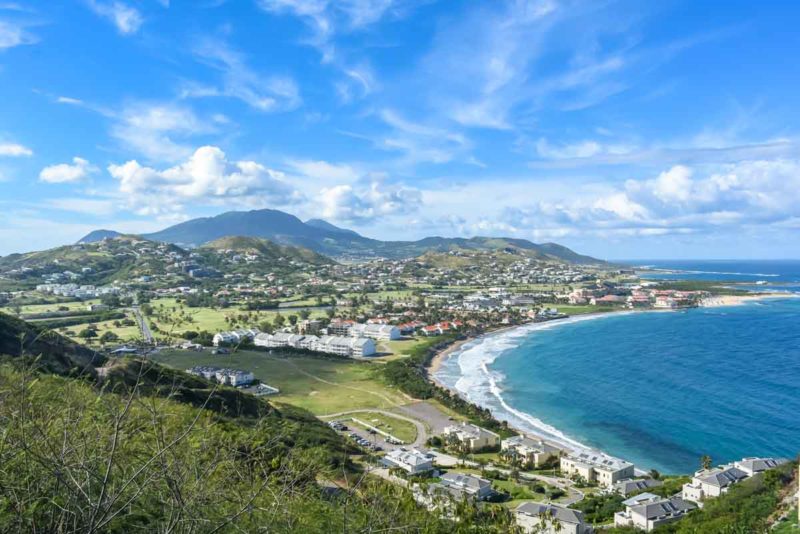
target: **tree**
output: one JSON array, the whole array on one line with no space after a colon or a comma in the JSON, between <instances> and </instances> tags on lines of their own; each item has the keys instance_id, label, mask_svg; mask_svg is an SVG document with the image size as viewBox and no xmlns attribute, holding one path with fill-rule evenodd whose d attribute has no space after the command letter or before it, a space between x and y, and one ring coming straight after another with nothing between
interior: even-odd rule
<instances>
[{"instance_id":1,"label":"tree","mask_svg":"<svg viewBox=\"0 0 800 534\"><path fill-rule=\"evenodd\" d=\"M86 339L94 338L98 336L97 335L96 330L88 328L85 328L78 333L78 337Z\"/></svg>"},{"instance_id":2,"label":"tree","mask_svg":"<svg viewBox=\"0 0 800 534\"><path fill-rule=\"evenodd\" d=\"M115 333L111 331L105 331L100 338L101 343L106 343L115 342L119 340L119 336Z\"/></svg>"},{"instance_id":3,"label":"tree","mask_svg":"<svg viewBox=\"0 0 800 534\"><path fill-rule=\"evenodd\" d=\"M707 455L703 455L700 460L700 463L703 470L707 470L710 469L713 463L711 456Z\"/></svg>"},{"instance_id":4,"label":"tree","mask_svg":"<svg viewBox=\"0 0 800 534\"><path fill-rule=\"evenodd\" d=\"M298 320L298 316L294 314L288 316L289 323L293 326L294 326L297 324Z\"/></svg>"},{"instance_id":5,"label":"tree","mask_svg":"<svg viewBox=\"0 0 800 534\"><path fill-rule=\"evenodd\" d=\"M285 317L283 316L279 313L278 312L275 316L273 321L276 328L282 328L285 324Z\"/></svg>"},{"instance_id":6,"label":"tree","mask_svg":"<svg viewBox=\"0 0 800 534\"><path fill-rule=\"evenodd\" d=\"M655 480L659 480L661 476L660 472L658 470L654 469L653 468L650 472L650 476Z\"/></svg>"},{"instance_id":7,"label":"tree","mask_svg":"<svg viewBox=\"0 0 800 534\"><path fill-rule=\"evenodd\" d=\"M299 315L302 320L306 320L310 317L311 313L310 311L306 309L303 309L299 311Z\"/></svg>"}]
</instances>

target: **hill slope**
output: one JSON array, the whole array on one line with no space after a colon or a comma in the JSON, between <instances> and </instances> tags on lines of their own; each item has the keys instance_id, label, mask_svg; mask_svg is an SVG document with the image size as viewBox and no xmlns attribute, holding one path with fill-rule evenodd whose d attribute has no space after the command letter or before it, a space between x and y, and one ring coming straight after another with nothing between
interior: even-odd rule
<instances>
[{"instance_id":1,"label":"hill slope","mask_svg":"<svg viewBox=\"0 0 800 534\"><path fill-rule=\"evenodd\" d=\"M306 248L284 245L280 245L265 239L255 237L227 236L204 244L200 249L211 249L219 251L232 251L240 253L255 254L262 256L264 260L272 261L285 260L293 260L316 265L324 265L334 263L331 259Z\"/></svg>"},{"instance_id":2,"label":"hill slope","mask_svg":"<svg viewBox=\"0 0 800 534\"><path fill-rule=\"evenodd\" d=\"M305 223L295 216L277 210L264 209L244 212L232 211L215 216L190 220L144 236L148 239L196 247L227 236L237 236L263 238L279 243L303 247L330 256L405 258L412 258L429 251L447 252L455 247L482 250L500 250L509 246L540 253L542 258L586 264L602 264L601 260L578 254L568 248L551 243L539 245L523 239L482 237L462 238L430 237L415 241L383 241L367 238L351 230L340 228L320 219L311 219Z\"/></svg>"}]
</instances>

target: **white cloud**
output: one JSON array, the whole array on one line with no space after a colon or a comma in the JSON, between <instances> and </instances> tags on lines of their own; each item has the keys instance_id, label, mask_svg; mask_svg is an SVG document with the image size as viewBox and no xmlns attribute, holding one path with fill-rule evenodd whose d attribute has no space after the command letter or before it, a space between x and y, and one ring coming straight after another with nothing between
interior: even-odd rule
<instances>
[{"instance_id":1,"label":"white cloud","mask_svg":"<svg viewBox=\"0 0 800 534\"><path fill-rule=\"evenodd\" d=\"M190 108L169 103L152 103L140 102L126 106L120 114L111 114L116 121L110 133L127 148L143 155L147 158L156 161L178 161L189 156L192 152L192 147L185 141L194 136L212 133L216 130L211 122L198 117Z\"/></svg>"},{"instance_id":2,"label":"white cloud","mask_svg":"<svg viewBox=\"0 0 800 534\"><path fill-rule=\"evenodd\" d=\"M20 26L8 21L0 20L0 52L7 49L23 45L28 45L36 43L39 40Z\"/></svg>"},{"instance_id":3,"label":"white cloud","mask_svg":"<svg viewBox=\"0 0 800 534\"><path fill-rule=\"evenodd\" d=\"M376 141L377 146L386 150L399 151L405 154L404 161L408 163L430 162L440 164L452 161L462 156L472 162L468 153L472 146L470 140L460 133L451 131L444 128L417 123L406 119L394 110L386 109L380 112L380 117L384 123L391 127L390 132Z\"/></svg>"},{"instance_id":4,"label":"white cloud","mask_svg":"<svg viewBox=\"0 0 800 534\"><path fill-rule=\"evenodd\" d=\"M74 157L71 164L65 163L48 166L42 169L39 175L40 181L51 183L72 183L80 181L89 175L97 171L97 168L90 164L89 161L79 157Z\"/></svg>"},{"instance_id":5,"label":"white cloud","mask_svg":"<svg viewBox=\"0 0 800 534\"><path fill-rule=\"evenodd\" d=\"M373 181L367 184L359 185L344 184L322 189L317 199L322 209L322 217L336 221L362 223L371 221L380 218L412 213L420 208L422 201L422 195L420 191L414 188L396 185L390 185L380 181Z\"/></svg>"},{"instance_id":6,"label":"white cloud","mask_svg":"<svg viewBox=\"0 0 800 534\"><path fill-rule=\"evenodd\" d=\"M29 156L33 155L33 151L30 149L20 144L14 143L0 143L0 156L16 157Z\"/></svg>"},{"instance_id":7,"label":"white cloud","mask_svg":"<svg viewBox=\"0 0 800 534\"><path fill-rule=\"evenodd\" d=\"M347 164L335 164L320 160L291 160L286 163L296 172L308 178L322 182L333 182L337 183L346 182L352 182L357 180L363 175L352 166Z\"/></svg>"},{"instance_id":8,"label":"white cloud","mask_svg":"<svg viewBox=\"0 0 800 534\"><path fill-rule=\"evenodd\" d=\"M144 21L140 12L135 8L121 1L116 0L112 1L88 0L88 4L93 11L100 16L109 19L116 27L119 32L124 35L128 35L135 34L140 28Z\"/></svg>"},{"instance_id":9,"label":"white cloud","mask_svg":"<svg viewBox=\"0 0 800 534\"><path fill-rule=\"evenodd\" d=\"M45 204L49 207L59 210L83 214L89 214L99 216L105 216L114 214L117 210L114 202L111 200L72 197L68 198L46 199Z\"/></svg>"},{"instance_id":10,"label":"white cloud","mask_svg":"<svg viewBox=\"0 0 800 534\"><path fill-rule=\"evenodd\" d=\"M233 202L264 205L287 205L299 201L301 196L288 182L282 173L269 169L254 161L230 161L219 147L205 146L197 149L188 160L176 166L161 170L141 165L138 161L132 160L120 165L109 165L108 172L119 181L119 192L131 210L140 215L168 215L182 212L186 203L209 205L223 203L228 207Z\"/></svg>"},{"instance_id":11,"label":"white cloud","mask_svg":"<svg viewBox=\"0 0 800 534\"><path fill-rule=\"evenodd\" d=\"M292 78L285 76L262 76L249 67L244 56L220 39L205 38L195 47L194 52L197 58L222 73L222 83L218 87L192 82L184 84L181 95L185 98L224 97L235 98L262 112L288 111L297 108L302 102L296 82Z\"/></svg>"}]
</instances>

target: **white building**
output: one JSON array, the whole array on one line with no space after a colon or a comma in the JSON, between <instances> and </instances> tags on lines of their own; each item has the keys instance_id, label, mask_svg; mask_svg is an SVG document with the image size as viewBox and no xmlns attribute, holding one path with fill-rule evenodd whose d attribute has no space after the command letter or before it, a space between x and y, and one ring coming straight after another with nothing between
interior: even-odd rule
<instances>
[{"instance_id":1,"label":"white building","mask_svg":"<svg viewBox=\"0 0 800 534\"><path fill-rule=\"evenodd\" d=\"M613 490L623 496L638 492L652 488L662 486L664 482L650 478L638 478L640 479L625 480L618 482L613 485Z\"/></svg>"},{"instance_id":2,"label":"white building","mask_svg":"<svg viewBox=\"0 0 800 534\"><path fill-rule=\"evenodd\" d=\"M459 442L466 444L470 451L477 451L489 447L496 447L500 441L499 435L493 432L473 424L464 423L457 425L452 425L444 428L443 435L446 439L453 435Z\"/></svg>"},{"instance_id":3,"label":"white building","mask_svg":"<svg viewBox=\"0 0 800 534\"><path fill-rule=\"evenodd\" d=\"M624 511L615 513L614 522L615 527L634 527L648 532L661 525L679 520L692 510L697 509L696 505L677 497L666 499L649 494L645 496L637 496L625 502L626 507Z\"/></svg>"},{"instance_id":4,"label":"white building","mask_svg":"<svg viewBox=\"0 0 800 534\"><path fill-rule=\"evenodd\" d=\"M349 330L349 335L353 337L365 337L384 341L401 339L401 335L400 331L396 326L384 324L353 324Z\"/></svg>"},{"instance_id":5,"label":"white building","mask_svg":"<svg viewBox=\"0 0 800 534\"><path fill-rule=\"evenodd\" d=\"M521 459L523 464L530 464L537 468L543 465L550 460L557 458L561 455L562 449L537 438L533 438L521 435L501 440L501 451L514 451Z\"/></svg>"},{"instance_id":6,"label":"white building","mask_svg":"<svg viewBox=\"0 0 800 534\"><path fill-rule=\"evenodd\" d=\"M746 457L739 461L734 462L734 467L744 472L749 476L753 476L754 475L776 467L786 462L786 460L768 458Z\"/></svg>"},{"instance_id":7,"label":"white building","mask_svg":"<svg viewBox=\"0 0 800 534\"><path fill-rule=\"evenodd\" d=\"M526 533L547 534L593 534L593 528L585 523L582 512L558 505L533 502L526 502L517 507L514 512L517 525Z\"/></svg>"},{"instance_id":8,"label":"white building","mask_svg":"<svg viewBox=\"0 0 800 534\"><path fill-rule=\"evenodd\" d=\"M389 452L383 459L383 463L389 467L396 467L402 469L412 475L422 474L433 470L433 461L432 456L423 451L416 449L407 450L403 448L399 448Z\"/></svg>"},{"instance_id":9,"label":"white building","mask_svg":"<svg viewBox=\"0 0 800 534\"><path fill-rule=\"evenodd\" d=\"M253 382L254 376L252 372L234 369L223 369L216 372L215 376L218 382L236 387L236 386L249 384Z\"/></svg>"},{"instance_id":10,"label":"white building","mask_svg":"<svg viewBox=\"0 0 800 534\"><path fill-rule=\"evenodd\" d=\"M253 340L259 333L259 329L248 329L244 330L240 330L224 332L220 332L214 335L212 342L214 346L239 344L245 340Z\"/></svg>"},{"instance_id":11,"label":"white building","mask_svg":"<svg viewBox=\"0 0 800 534\"><path fill-rule=\"evenodd\" d=\"M699 503L708 498L712 498L717 497L725 493L735 484L747 478L748 474L744 471L736 467L732 464L728 464L720 467L699 471L694 474L692 481L683 485L682 494L683 499Z\"/></svg>"},{"instance_id":12,"label":"white building","mask_svg":"<svg viewBox=\"0 0 800 534\"><path fill-rule=\"evenodd\" d=\"M442 500L446 504L453 501L460 502L465 499L473 501L483 501L495 494L491 481L474 475L461 473L447 473L441 476L441 482L430 484L423 488L415 486L415 496L417 500L431 508L435 508Z\"/></svg>"},{"instance_id":13,"label":"white building","mask_svg":"<svg viewBox=\"0 0 800 534\"><path fill-rule=\"evenodd\" d=\"M560 460L560 470L568 476L580 476L588 482L595 482L604 487L609 487L622 480L633 478L634 474L634 464L599 452L588 451L578 453L562 456Z\"/></svg>"}]
</instances>

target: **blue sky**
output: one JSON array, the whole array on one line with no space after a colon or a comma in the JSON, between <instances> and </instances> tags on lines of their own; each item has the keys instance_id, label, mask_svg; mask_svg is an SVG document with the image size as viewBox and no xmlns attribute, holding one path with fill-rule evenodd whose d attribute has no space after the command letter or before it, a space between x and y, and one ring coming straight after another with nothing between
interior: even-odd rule
<instances>
[{"instance_id":1,"label":"blue sky","mask_svg":"<svg viewBox=\"0 0 800 534\"><path fill-rule=\"evenodd\" d=\"M795 2L703 1L642 1L226 0L88 0L37 2L0 0L0 254L46 248L75 241L93 228L108 228L126 232L149 232L186 219L236 209L277 208L305 218L320 217L378 239L414 239L429 236L501 235L558 242L602 258L800 258L800 122L799 5Z\"/></svg>"}]
</instances>

